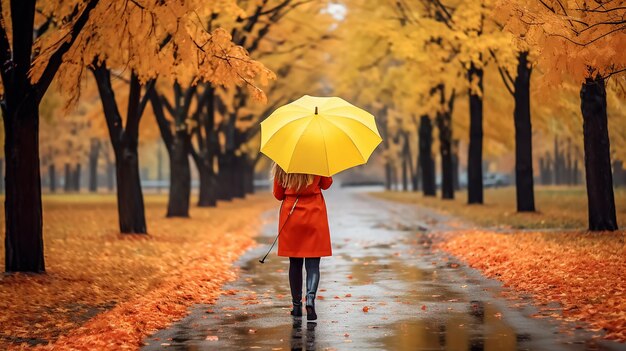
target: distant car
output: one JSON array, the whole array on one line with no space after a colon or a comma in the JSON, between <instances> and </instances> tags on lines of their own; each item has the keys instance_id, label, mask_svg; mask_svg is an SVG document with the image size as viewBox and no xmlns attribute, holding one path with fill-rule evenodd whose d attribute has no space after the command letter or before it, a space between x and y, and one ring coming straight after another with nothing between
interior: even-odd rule
<instances>
[{"instance_id":1,"label":"distant car","mask_svg":"<svg viewBox=\"0 0 626 351\"><path fill-rule=\"evenodd\" d=\"M483 186L488 188L489 187L501 187L510 185L511 183L510 177L508 175L499 173L488 173L483 176Z\"/></svg>"}]
</instances>

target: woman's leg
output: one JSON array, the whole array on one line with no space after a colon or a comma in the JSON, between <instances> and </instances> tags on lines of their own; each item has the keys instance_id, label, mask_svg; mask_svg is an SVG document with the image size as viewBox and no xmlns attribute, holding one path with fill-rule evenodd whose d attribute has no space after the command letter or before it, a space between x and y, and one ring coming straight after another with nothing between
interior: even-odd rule
<instances>
[{"instance_id":1,"label":"woman's leg","mask_svg":"<svg viewBox=\"0 0 626 351\"><path fill-rule=\"evenodd\" d=\"M314 302L319 283L320 277L320 273L319 268L321 257L314 258L305 258L306 278L306 306L314 306Z\"/></svg>"},{"instance_id":2,"label":"woman's leg","mask_svg":"<svg viewBox=\"0 0 626 351\"><path fill-rule=\"evenodd\" d=\"M297 313L299 310L301 316L302 296L302 268L304 259L300 258L290 257L289 274L289 281L294 311L292 311L292 314Z\"/></svg>"}]
</instances>

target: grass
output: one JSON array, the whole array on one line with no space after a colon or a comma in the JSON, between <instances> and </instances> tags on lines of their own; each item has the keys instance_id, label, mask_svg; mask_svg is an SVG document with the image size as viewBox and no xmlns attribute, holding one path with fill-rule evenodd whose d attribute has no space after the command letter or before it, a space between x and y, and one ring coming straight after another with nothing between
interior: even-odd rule
<instances>
[{"instance_id":1,"label":"grass","mask_svg":"<svg viewBox=\"0 0 626 351\"><path fill-rule=\"evenodd\" d=\"M0 325L0 349L15 347L19 344L71 343L79 349L81 340L88 340L87 344L109 347L111 342L138 345L143 337L152 330L166 325L168 321L185 313L186 306L195 302L210 302L219 295L221 284L234 277L231 267L233 261L248 247L254 243L252 237L257 233L261 220L260 214L275 204L268 194L254 195L244 201L220 202L216 208L203 208L191 207L191 218L165 218L167 197L163 195L149 195L145 197L146 216L149 235L123 235L119 233L115 195L82 195L44 195L44 239L46 274L13 274L0 276ZM4 240L0 244L0 268L4 270ZM4 227L4 216L0 216L0 226Z\"/></svg>"},{"instance_id":2,"label":"grass","mask_svg":"<svg viewBox=\"0 0 626 351\"><path fill-rule=\"evenodd\" d=\"M535 201L537 212L533 213L517 213L515 187L510 187L484 190L485 205L467 205L467 191L457 191L455 200L443 200L437 197L425 197L420 193L391 191L376 193L372 193L373 196L388 200L416 204L429 207L444 213L453 215L479 226L518 229L586 229L588 225L587 212L587 199L585 187L574 187L536 186L535 191ZM615 192L615 200L618 224L621 228L626 226L626 191L618 188Z\"/></svg>"}]
</instances>

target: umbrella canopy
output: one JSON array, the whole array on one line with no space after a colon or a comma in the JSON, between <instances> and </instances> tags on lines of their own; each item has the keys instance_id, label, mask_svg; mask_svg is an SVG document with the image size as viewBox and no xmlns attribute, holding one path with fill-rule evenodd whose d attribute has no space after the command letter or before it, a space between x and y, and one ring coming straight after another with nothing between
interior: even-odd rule
<instances>
[{"instance_id":1,"label":"umbrella canopy","mask_svg":"<svg viewBox=\"0 0 626 351\"><path fill-rule=\"evenodd\" d=\"M330 176L349 168L366 163L370 155L382 140L378 131L373 115L337 97L315 97L306 95L301 98L279 108L261 123L261 151L288 173L300 173Z\"/></svg>"}]
</instances>

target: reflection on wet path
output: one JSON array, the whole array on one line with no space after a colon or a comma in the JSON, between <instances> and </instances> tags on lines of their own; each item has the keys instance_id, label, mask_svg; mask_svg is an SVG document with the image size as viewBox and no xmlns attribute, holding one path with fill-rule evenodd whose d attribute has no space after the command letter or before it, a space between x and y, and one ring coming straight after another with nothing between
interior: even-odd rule
<instances>
[{"instance_id":1,"label":"reflection on wet path","mask_svg":"<svg viewBox=\"0 0 626 351\"><path fill-rule=\"evenodd\" d=\"M322 259L320 288L316 305L319 319L316 323L307 323L306 318L294 318L289 315L290 299L287 276L288 260L271 254L265 264L259 264L258 259L273 239L276 223L269 224L257 240L263 244L247 253L239 260L240 278L225 287L226 292L215 305L200 305L193 307L188 317L146 339L145 350L383 350L587 350L620 349L613 344L597 344L584 333L571 335L557 334L559 325L548 319L530 319L528 309L515 307L513 303L497 298L500 288L497 282L484 279L478 273L431 250L427 230L443 231L451 229L446 218L425 209L373 199L357 191L337 188L326 195L329 210L334 256Z\"/></svg>"}]
</instances>

